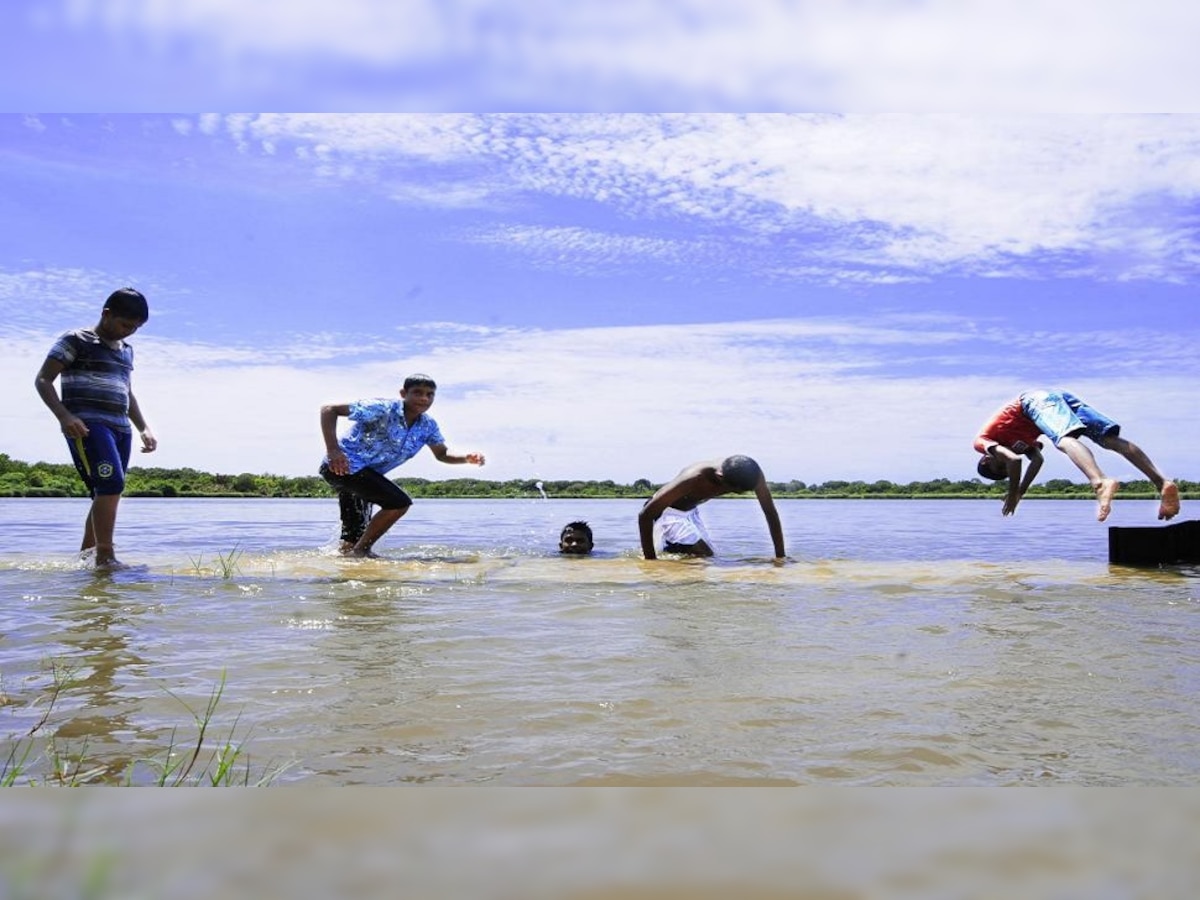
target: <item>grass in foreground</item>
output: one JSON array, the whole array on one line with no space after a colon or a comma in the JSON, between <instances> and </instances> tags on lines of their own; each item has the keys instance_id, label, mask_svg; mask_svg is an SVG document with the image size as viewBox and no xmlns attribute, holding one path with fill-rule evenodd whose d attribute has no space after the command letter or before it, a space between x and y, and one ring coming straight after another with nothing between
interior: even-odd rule
<instances>
[{"instance_id":1,"label":"grass in foreground","mask_svg":"<svg viewBox=\"0 0 1200 900\"><path fill-rule=\"evenodd\" d=\"M55 708L63 694L75 681L76 670L51 661L51 685L45 700L45 709L33 726L22 735L8 740L7 751L0 749L0 786L80 786L90 784L115 784L123 786L146 783L166 787L195 786L263 786L271 783L283 773L287 766L272 767L255 775L243 740L237 739L238 716L223 737L212 740L212 724L225 687L225 672L214 687L203 710L196 710L170 690L163 689L191 714L196 731L194 739L180 745L178 729L172 728L167 747L152 756L131 760L114 782L110 765L89 757L87 740L76 746L45 733ZM135 777L146 768L154 774L151 782L135 781Z\"/></svg>"}]
</instances>

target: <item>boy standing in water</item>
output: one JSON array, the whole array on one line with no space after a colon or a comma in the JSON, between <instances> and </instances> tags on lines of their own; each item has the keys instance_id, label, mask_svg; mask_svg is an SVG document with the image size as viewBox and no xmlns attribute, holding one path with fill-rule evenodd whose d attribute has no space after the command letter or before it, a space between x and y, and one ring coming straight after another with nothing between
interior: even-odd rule
<instances>
[{"instance_id":1,"label":"boy standing in water","mask_svg":"<svg viewBox=\"0 0 1200 900\"><path fill-rule=\"evenodd\" d=\"M318 472L338 492L341 521L341 552L345 555L373 557L372 547L412 505L412 498L385 475L428 445L436 458L443 463L484 465L485 459L481 453L450 455L436 421L426 413L435 399L436 383L429 375L415 374L406 378L398 401L379 399L321 406L320 421L327 454ZM345 416L354 423L348 435L339 440L336 432L337 418ZM370 515L371 504L381 507L377 513Z\"/></svg>"},{"instance_id":2,"label":"boy standing in water","mask_svg":"<svg viewBox=\"0 0 1200 900\"><path fill-rule=\"evenodd\" d=\"M982 454L976 469L982 477L997 481L1007 479L1009 483L1002 510L1004 516L1012 515L1042 466L1039 437L1044 435L1075 464L1087 478L1098 499L1097 520L1103 522L1108 516L1120 482L1103 474L1091 451L1078 439L1085 436L1104 448L1120 454L1151 480L1161 497L1158 519L1169 520L1180 511L1179 491L1174 482L1164 477L1145 453L1135 444L1119 436L1121 426L1069 393L1058 390L1033 390L1025 392L996 412L982 428L974 442L975 449ZM1029 458L1029 466L1022 478L1022 457Z\"/></svg>"},{"instance_id":3,"label":"boy standing in water","mask_svg":"<svg viewBox=\"0 0 1200 900\"><path fill-rule=\"evenodd\" d=\"M80 551L95 549L96 568L115 568L121 565L115 557L113 537L118 506L125 484L132 443L130 423L139 431L143 452L154 452L158 443L147 425L131 387L133 348L125 341L148 320L148 305L144 296L130 287L113 292L105 302L98 324L92 329L81 329L63 334L54 344L33 382L40 397L58 419L75 465L92 498ZM53 382L62 375L62 395L60 399Z\"/></svg>"},{"instance_id":4,"label":"boy standing in water","mask_svg":"<svg viewBox=\"0 0 1200 900\"><path fill-rule=\"evenodd\" d=\"M776 560L783 560L786 555L781 525L769 487L759 465L751 458L739 455L716 461L695 463L681 471L672 481L662 486L646 503L639 514L638 523L644 557L650 561L656 558L653 533L654 522L662 517L663 551L703 557L712 556L714 551L697 507L712 498L734 492L755 491L771 535Z\"/></svg>"}]
</instances>

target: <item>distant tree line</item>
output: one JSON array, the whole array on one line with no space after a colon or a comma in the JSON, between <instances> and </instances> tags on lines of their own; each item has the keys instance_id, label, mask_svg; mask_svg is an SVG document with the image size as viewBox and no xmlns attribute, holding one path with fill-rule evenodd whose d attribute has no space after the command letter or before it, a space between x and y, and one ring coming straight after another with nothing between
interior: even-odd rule
<instances>
[{"instance_id":1,"label":"distant tree line","mask_svg":"<svg viewBox=\"0 0 1200 900\"><path fill-rule=\"evenodd\" d=\"M214 474L189 468L173 469L133 466L127 474L126 497L168 497L329 498L334 494L319 476L292 477L269 474ZM559 480L513 479L502 481L462 478L433 481L421 478L402 478L396 480L415 498L538 498L543 490L547 496L559 498L613 498L646 499L661 485L642 478L626 485L609 480ZM810 484L801 481L769 482L774 496L783 499L819 498L824 499L861 498L876 499L1001 498L1006 486L976 478L955 481L941 478L900 484L881 479L873 482L836 480ZM87 493L70 463L22 462L0 452L0 497L84 497ZM1087 483L1058 478L1033 485L1028 498L1089 498L1093 495ZM1121 497L1156 496L1152 484L1144 479L1124 482ZM1176 482L1186 499L1200 497L1200 483L1181 479Z\"/></svg>"}]
</instances>

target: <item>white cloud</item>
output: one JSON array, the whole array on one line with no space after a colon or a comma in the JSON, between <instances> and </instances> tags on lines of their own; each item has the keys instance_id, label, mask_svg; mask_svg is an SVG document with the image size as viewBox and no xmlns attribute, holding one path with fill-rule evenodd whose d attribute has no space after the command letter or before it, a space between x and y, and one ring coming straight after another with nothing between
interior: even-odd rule
<instances>
[{"instance_id":1,"label":"white cloud","mask_svg":"<svg viewBox=\"0 0 1200 900\"><path fill-rule=\"evenodd\" d=\"M668 228L672 216L734 235L721 244L744 261L756 261L755 239L773 243L770 268L781 274L822 272L825 280L895 281L938 272L981 274L1023 273L1041 259L1076 255L1075 273L1091 277L1176 279L1195 270L1198 253L1188 209L1200 192L1200 117L1129 116L773 115L654 116L276 115L230 117L226 127L245 147L290 144L315 159L326 176L379 180L396 199L429 203L430 195L388 174L415 165L436 166L419 180L431 180L449 205L518 205L521 191L580 198L615 208L643 228ZM632 254L677 252L658 234L621 238ZM572 227L543 227L546 247L571 241L576 252L588 232ZM515 243L538 230L513 221L506 234ZM795 256L781 266L779 247ZM608 254L618 239L610 235L602 252Z\"/></svg>"},{"instance_id":2,"label":"white cloud","mask_svg":"<svg viewBox=\"0 0 1200 900\"><path fill-rule=\"evenodd\" d=\"M37 15L42 25L94 29L117 40L140 39L165 62L184 45L187 59L223 77L207 79L213 89L236 88L252 94L314 90L321 99L370 107L369 99L404 99L408 108L680 109L843 109L1103 111L1136 109L1196 111L1197 64L1192 46L1200 12L1184 0L1117 0L1099 4L1085 0L920 0L744 0L736 5L716 0L664 0L631 4L546 0L340 0L257 0L62 0Z\"/></svg>"},{"instance_id":3,"label":"white cloud","mask_svg":"<svg viewBox=\"0 0 1200 900\"><path fill-rule=\"evenodd\" d=\"M74 268L70 269L33 269L21 271L0 271L0 316L3 320L6 333L42 329L48 327L63 330L91 325L98 321L105 300L112 292L128 283L109 273L94 270Z\"/></svg>"},{"instance_id":4,"label":"white cloud","mask_svg":"<svg viewBox=\"0 0 1200 900\"><path fill-rule=\"evenodd\" d=\"M728 262L728 257L715 242L687 240L673 240L625 234L616 234L583 227L516 225L508 225L470 231L465 238L469 242L494 245L518 252L538 267L565 270L580 274L603 272L609 274L639 265L647 260L654 260L678 267L684 264L690 267L711 263L719 259Z\"/></svg>"}]
</instances>

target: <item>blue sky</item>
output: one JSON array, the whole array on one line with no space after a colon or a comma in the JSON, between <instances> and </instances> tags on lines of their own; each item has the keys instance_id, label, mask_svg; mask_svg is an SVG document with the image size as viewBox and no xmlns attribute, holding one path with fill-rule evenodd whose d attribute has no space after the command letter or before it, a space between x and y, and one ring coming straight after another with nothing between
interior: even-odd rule
<instances>
[{"instance_id":1,"label":"blue sky","mask_svg":"<svg viewBox=\"0 0 1200 900\"><path fill-rule=\"evenodd\" d=\"M0 329L8 346L0 370L13 391L0 417L0 450L20 459L66 460L55 423L32 390L32 377L56 333L94 323L106 294L129 283L149 296L153 317L136 338L135 390L160 439L160 451L137 462L229 472L312 473L322 453L316 415L320 404L394 394L405 373L428 370L441 385L434 410L452 449L486 452L485 470L443 467L426 454L400 471L409 475L665 480L691 460L740 452L756 456L772 480L971 478L973 434L992 409L1028 386L1067 386L1119 421L1170 475L1196 479L1197 424L1200 119L1192 115L724 114L17 114L0 115ZM1078 477L1065 458L1054 454L1043 477ZM1113 475L1134 477L1125 462L1103 453Z\"/></svg>"},{"instance_id":2,"label":"blue sky","mask_svg":"<svg viewBox=\"0 0 1200 900\"><path fill-rule=\"evenodd\" d=\"M153 319L137 339L136 388L162 446L146 463L233 472L311 473L321 452L315 412L322 403L393 394L406 372L429 370L442 385L434 411L453 447L487 452L486 477L666 479L690 460L741 451L758 457L772 479L971 477L970 436L993 408L1026 386L1066 385L1117 419L1171 475L1196 478L1196 229L1200 7L1181 0L820 0L657 0L629 5L587 0L338 0L12 0L0 6L0 325L9 349L0 366L12 400L0 413L0 451L25 459L65 460L55 424L28 384L56 333L91 323L110 290L131 283L149 295ZM478 473L439 465L426 455L403 470L426 478ZM1043 477L1078 477L1064 459L1052 455Z\"/></svg>"}]
</instances>

